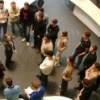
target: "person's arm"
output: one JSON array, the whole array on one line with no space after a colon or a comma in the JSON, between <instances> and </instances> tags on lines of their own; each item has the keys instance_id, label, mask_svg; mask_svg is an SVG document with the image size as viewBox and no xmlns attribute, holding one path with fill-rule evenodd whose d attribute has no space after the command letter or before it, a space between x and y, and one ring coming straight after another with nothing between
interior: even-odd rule
<instances>
[{"instance_id":1,"label":"person's arm","mask_svg":"<svg viewBox=\"0 0 100 100\"><path fill-rule=\"evenodd\" d=\"M8 17L8 10L6 9L4 13L4 15L3 13L1 18L0 16L0 19L7 19Z\"/></svg>"}]
</instances>

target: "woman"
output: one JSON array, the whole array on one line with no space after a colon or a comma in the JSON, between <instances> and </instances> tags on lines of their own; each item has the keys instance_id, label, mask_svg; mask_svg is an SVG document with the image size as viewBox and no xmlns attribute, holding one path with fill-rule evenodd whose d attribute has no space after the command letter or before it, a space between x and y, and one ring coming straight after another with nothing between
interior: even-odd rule
<instances>
[{"instance_id":1,"label":"woman","mask_svg":"<svg viewBox=\"0 0 100 100\"><path fill-rule=\"evenodd\" d=\"M75 66L78 67L82 61L83 57L85 56L89 49L91 45L91 42L89 38L91 35L90 31L85 31L87 32L83 33L82 37L78 45L77 46L73 55L74 59L78 56L78 60Z\"/></svg>"},{"instance_id":2,"label":"woman","mask_svg":"<svg viewBox=\"0 0 100 100\"><path fill-rule=\"evenodd\" d=\"M66 62L67 64L67 65L64 71L63 70L63 74L61 86L61 90L60 95L63 95L64 96L66 92L68 85L68 81L71 81L72 79L72 74L74 70L74 59L71 55L70 57L68 57Z\"/></svg>"},{"instance_id":3,"label":"woman","mask_svg":"<svg viewBox=\"0 0 100 100\"><path fill-rule=\"evenodd\" d=\"M60 61L61 55L67 47L68 41L68 35L67 37L68 33L65 31L64 30L61 34L60 38L58 40L57 49L57 53L56 53L54 66L60 66Z\"/></svg>"}]
</instances>

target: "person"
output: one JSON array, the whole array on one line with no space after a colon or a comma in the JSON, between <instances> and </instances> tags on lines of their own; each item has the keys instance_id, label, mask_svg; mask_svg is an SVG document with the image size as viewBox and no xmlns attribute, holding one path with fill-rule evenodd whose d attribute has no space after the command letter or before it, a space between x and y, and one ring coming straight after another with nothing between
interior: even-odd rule
<instances>
[{"instance_id":1,"label":"person","mask_svg":"<svg viewBox=\"0 0 100 100\"><path fill-rule=\"evenodd\" d=\"M36 78L39 78L41 82L44 87L47 87L48 83L48 77L52 71L53 69L55 59L53 55L53 51L46 51L45 53L46 57L42 63L41 63L39 67L40 69L40 76L39 74L35 75L38 77Z\"/></svg>"},{"instance_id":2,"label":"person","mask_svg":"<svg viewBox=\"0 0 100 100\"><path fill-rule=\"evenodd\" d=\"M100 64L95 62L92 66L85 71L85 75L84 79L86 79L93 83L93 87L96 85L94 84L97 80L100 75ZM79 90L81 90L83 87L82 82L80 82L79 86L74 88L74 89Z\"/></svg>"},{"instance_id":3,"label":"person","mask_svg":"<svg viewBox=\"0 0 100 100\"><path fill-rule=\"evenodd\" d=\"M82 84L83 84L83 88L80 90L78 94L74 100L89 100L93 91L93 84L91 83L92 82L86 79L83 79Z\"/></svg>"},{"instance_id":4,"label":"person","mask_svg":"<svg viewBox=\"0 0 100 100\"><path fill-rule=\"evenodd\" d=\"M5 35L5 43L4 41L5 53L6 59L5 64L8 69L10 67L10 63L14 62L10 59L12 59L13 51L17 52L16 51L14 44L14 43L11 36L7 35Z\"/></svg>"},{"instance_id":5,"label":"person","mask_svg":"<svg viewBox=\"0 0 100 100\"><path fill-rule=\"evenodd\" d=\"M55 57L55 61L54 66L60 66L61 60L60 62L61 58L61 54L67 49L68 39L68 32L66 31L62 31L61 34L60 39L59 37L57 44L58 42L57 47L57 51Z\"/></svg>"},{"instance_id":6,"label":"person","mask_svg":"<svg viewBox=\"0 0 100 100\"><path fill-rule=\"evenodd\" d=\"M2 0L0 0L0 45L2 40L3 42L3 39L1 33L1 28L3 28L3 38L4 36L7 32L7 27L8 15L8 11L4 6L4 1Z\"/></svg>"},{"instance_id":7,"label":"person","mask_svg":"<svg viewBox=\"0 0 100 100\"><path fill-rule=\"evenodd\" d=\"M80 41L75 49L74 54L73 53L74 60L78 55L78 61L77 61L75 66L76 66L77 69L78 67L81 63L83 58L87 53L91 45L90 37L91 35L90 31L86 31L86 32L82 34L82 37Z\"/></svg>"},{"instance_id":8,"label":"person","mask_svg":"<svg viewBox=\"0 0 100 100\"><path fill-rule=\"evenodd\" d=\"M7 83L7 88L4 89L4 95L6 96L7 100L18 100L21 89L20 88L18 85L14 85L13 82L12 78L8 77L5 79L6 85Z\"/></svg>"},{"instance_id":9,"label":"person","mask_svg":"<svg viewBox=\"0 0 100 100\"><path fill-rule=\"evenodd\" d=\"M68 85L68 81L71 81L72 80L72 76L74 69L74 59L71 55L70 57L68 57L66 62L67 64L66 68L64 69L62 78L61 87L60 95L65 96Z\"/></svg>"},{"instance_id":10,"label":"person","mask_svg":"<svg viewBox=\"0 0 100 100\"><path fill-rule=\"evenodd\" d=\"M13 34L13 38L15 38L15 25L17 25L19 29L21 37L22 35L22 30L19 25L19 18L20 12L20 8L16 6L16 2L14 1L12 1L10 5L11 5L11 7L9 11L8 10L10 19L11 24L12 34Z\"/></svg>"},{"instance_id":11,"label":"person","mask_svg":"<svg viewBox=\"0 0 100 100\"><path fill-rule=\"evenodd\" d=\"M48 35L49 33L53 44L53 48L55 48L55 43L58 36L59 28L58 24L57 26L58 20L57 19L53 19L47 29L48 33Z\"/></svg>"},{"instance_id":12,"label":"person","mask_svg":"<svg viewBox=\"0 0 100 100\"><path fill-rule=\"evenodd\" d=\"M6 69L4 64L0 61L0 89L3 88L4 84L3 85L4 76L4 72Z\"/></svg>"},{"instance_id":13,"label":"person","mask_svg":"<svg viewBox=\"0 0 100 100\"><path fill-rule=\"evenodd\" d=\"M32 29L34 36L34 46L31 48L36 48L39 50L36 52L37 54L40 53L41 49L41 47L42 39L44 35L46 32L46 25L44 21L43 20L43 16L39 14L35 20L34 21L33 26L32 24Z\"/></svg>"},{"instance_id":14,"label":"person","mask_svg":"<svg viewBox=\"0 0 100 100\"><path fill-rule=\"evenodd\" d=\"M45 88L37 82L33 82L35 83L32 83L33 91L30 95L27 91L24 90L25 94L21 94L20 93L19 98L23 98L25 100L42 100L43 96L45 92Z\"/></svg>"},{"instance_id":15,"label":"person","mask_svg":"<svg viewBox=\"0 0 100 100\"><path fill-rule=\"evenodd\" d=\"M46 24L47 26L49 22L49 18L48 15L44 12L44 8L42 7L41 6L35 14L35 19L36 19L38 15L42 14L43 16L43 20Z\"/></svg>"},{"instance_id":16,"label":"person","mask_svg":"<svg viewBox=\"0 0 100 100\"><path fill-rule=\"evenodd\" d=\"M82 80L85 76L85 72L91 65L92 67L92 63L93 65L96 61L97 57L96 50L97 52L97 47L98 46L94 45L90 47L89 50L89 51L86 56L83 62L83 67L78 73L80 80Z\"/></svg>"},{"instance_id":17,"label":"person","mask_svg":"<svg viewBox=\"0 0 100 100\"><path fill-rule=\"evenodd\" d=\"M49 51L53 51L53 45L51 40L49 34L46 34L42 40L41 50L41 54L42 62L45 58L45 52L51 50Z\"/></svg>"},{"instance_id":18,"label":"person","mask_svg":"<svg viewBox=\"0 0 100 100\"><path fill-rule=\"evenodd\" d=\"M24 6L20 11L20 27L22 28L23 32L23 37L22 41L25 41L25 39L27 43L26 44L28 47L30 45L29 41L30 37L30 31L31 25L33 22L34 19L33 16L34 18L32 9L30 9L29 4L30 3L26 2L25 1Z\"/></svg>"}]
</instances>

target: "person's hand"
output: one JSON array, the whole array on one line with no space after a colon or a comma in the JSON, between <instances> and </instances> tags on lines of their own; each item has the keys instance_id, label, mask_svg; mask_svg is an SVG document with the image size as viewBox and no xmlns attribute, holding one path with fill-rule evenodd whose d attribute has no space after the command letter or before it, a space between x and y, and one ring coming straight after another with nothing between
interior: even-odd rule
<instances>
[{"instance_id":1,"label":"person's hand","mask_svg":"<svg viewBox=\"0 0 100 100\"><path fill-rule=\"evenodd\" d=\"M31 33L34 34L34 30L31 30Z\"/></svg>"},{"instance_id":2,"label":"person's hand","mask_svg":"<svg viewBox=\"0 0 100 100\"><path fill-rule=\"evenodd\" d=\"M39 34L37 37L40 38Z\"/></svg>"}]
</instances>

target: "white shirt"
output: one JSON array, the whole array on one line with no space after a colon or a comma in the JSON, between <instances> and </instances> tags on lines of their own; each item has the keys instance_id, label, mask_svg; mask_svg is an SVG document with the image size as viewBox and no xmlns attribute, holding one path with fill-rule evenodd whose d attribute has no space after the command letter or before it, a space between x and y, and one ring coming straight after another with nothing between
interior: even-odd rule
<instances>
[{"instance_id":1,"label":"white shirt","mask_svg":"<svg viewBox=\"0 0 100 100\"><path fill-rule=\"evenodd\" d=\"M40 66L40 68L43 74L48 75L51 73L54 65L55 57L52 57L51 61L50 59L49 61L48 57L46 57Z\"/></svg>"}]
</instances>

